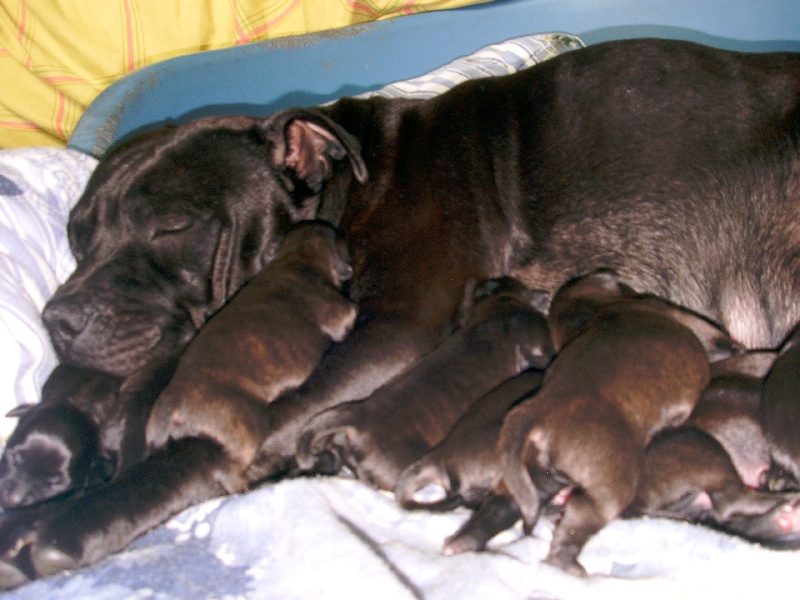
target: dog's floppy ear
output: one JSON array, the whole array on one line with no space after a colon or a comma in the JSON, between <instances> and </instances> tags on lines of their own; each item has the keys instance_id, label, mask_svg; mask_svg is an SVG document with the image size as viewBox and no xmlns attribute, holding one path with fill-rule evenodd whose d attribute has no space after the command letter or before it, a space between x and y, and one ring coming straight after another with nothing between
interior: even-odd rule
<instances>
[{"instance_id":1,"label":"dog's floppy ear","mask_svg":"<svg viewBox=\"0 0 800 600\"><path fill-rule=\"evenodd\" d=\"M348 159L356 179L361 183L366 183L368 175L358 140L343 128L321 112L308 109L290 109L276 114L264 121L261 127L262 134L271 145L271 159L275 170L287 191L294 192L302 185L313 194L318 194L333 174L335 161Z\"/></svg>"}]
</instances>

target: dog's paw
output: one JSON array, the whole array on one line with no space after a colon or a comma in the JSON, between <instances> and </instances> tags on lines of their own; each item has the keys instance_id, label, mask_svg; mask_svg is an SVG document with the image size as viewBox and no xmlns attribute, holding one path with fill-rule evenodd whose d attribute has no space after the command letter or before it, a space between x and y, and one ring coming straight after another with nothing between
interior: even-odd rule
<instances>
[{"instance_id":1,"label":"dog's paw","mask_svg":"<svg viewBox=\"0 0 800 600\"><path fill-rule=\"evenodd\" d=\"M411 465L402 472L395 487L395 497L399 504L407 509L418 508L436 508L451 499L451 483L449 478L441 467L431 462L425 457Z\"/></svg>"},{"instance_id":2,"label":"dog's paw","mask_svg":"<svg viewBox=\"0 0 800 600\"><path fill-rule=\"evenodd\" d=\"M60 499L25 508L9 511L0 516L0 589L10 589L35 579L78 566L79 561L57 547L60 537L58 533L58 523L64 520L69 527L76 519L68 512L74 503L73 499ZM80 551L75 550L74 554L79 555Z\"/></svg>"},{"instance_id":3,"label":"dog's paw","mask_svg":"<svg viewBox=\"0 0 800 600\"><path fill-rule=\"evenodd\" d=\"M33 567L37 575L41 577L48 576L63 571L73 569L79 566L79 562L67 553L57 548L53 545L49 545L37 542L30 549L30 556Z\"/></svg>"},{"instance_id":4,"label":"dog's paw","mask_svg":"<svg viewBox=\"0 0 800 600\"><path fill-rule=\"evenodd\" d=\"M588 576L588 574L584 567L574 559L551 554L542 561L544 563L559 569L564 572L570 575L583 578Z\"/></svg>"},{"instance_id":5,"label":"dog's paw","mask_svg":"<svg viewBox=\"0 0 800 600\"><path fill-rule=\"evenodd\" d=\"M519 508L514 500L505 494L496 493L489 496L456 533L451 536L446 540L443 550L444 555L453 555L471 551L479 551L485 549L489 541L496 535L510 528L520 519L521 515Z\"/></svg>"},{"instance_id":6,"label":"dog's paw","mask_svg":"<svg viewBox=\"0 0 800 600\"><path fill-rule=\"evenodd\" d=\"M50 511L51 505L45 504L30 508L24 508L6 512L0 516L0 589L6 590L15 588L39 576L31 560L30 548L38 539L40 530L47 522Z\"/></svg>"},{"instance_id":7,"label":"dog's paw","mask_svg":"<svg viewBox=\"0 0 800 600\"><path fill-rule=\"evenodd\" d=\"M336 474L346 466L356 472L360 458L364 455L361 449L363 445L362 434L354 424L356 420L353 407L349 406L337 407L324 412L313 418L306 426L304 432L300 435L295 456L299 469L304 472L331 475Z\"/></svg>"},{"instance_id":8,"label":"dog's paw","mask_svg":"<svg viewBox=\"0 0 800 600\"><path fill-rule=\"evenodd\" d=\"M734 519L724 524L723 528L733 533L741 535L748 539L776 549L785 550L791 550L800 548L800 500L795 493L791 493L792 499L782 503L763 515L752 517Z\"/></svg>"}]
</instances>

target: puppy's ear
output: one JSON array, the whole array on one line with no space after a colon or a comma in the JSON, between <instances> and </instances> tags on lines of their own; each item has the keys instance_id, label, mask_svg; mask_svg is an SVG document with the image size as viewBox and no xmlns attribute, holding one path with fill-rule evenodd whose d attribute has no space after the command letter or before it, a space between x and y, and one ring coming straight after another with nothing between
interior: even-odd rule
<instances>
[{"instance_id":1,"label":"puppy's ear","mask_svg":"<svg viewBox=\"0 0 800 600\"><path fill-rule=\"evenodd\" d=\"M548 315L550 304L550 295L547 291L541 290L527 290L526 295L531 305L539 312L546 316Z\"/></svg>"},{"instance_id":2,"label":"puppy's ear","mask_svg":"<svg viewBox=\"0 0 800 600\"><path fill-rule=\"evenodd\" d=\"M291 109L277 114L265 120L261 126L262 134L271 146L271 160L276 173L288 192L300 191L301 186L305 188L313 195L318 194L334 173L334 162L348 159L356 179L362 184L366 182L368 177L366 166L361 155L360 143L339 125L320 112L302 109Z\"/></svg>"},{"instance_id":3,"label":"puppy's ear","mask_svg":"<svg viewBox=\"0 0 800 600\"><path fill-rule=\"evenodd\" d=\"M630 288L622 283L619 274L612 270L603 268L593 272L585 276L584 280L584 284L587 288L591 288L595 293L614 295L621 295L627 292Z\"/></svg>"}]
</instances>

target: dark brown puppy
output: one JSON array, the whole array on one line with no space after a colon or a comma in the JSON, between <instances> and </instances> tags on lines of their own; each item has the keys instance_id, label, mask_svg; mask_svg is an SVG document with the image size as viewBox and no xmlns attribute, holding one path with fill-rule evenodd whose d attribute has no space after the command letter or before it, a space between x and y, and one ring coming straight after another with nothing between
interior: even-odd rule
<instances>
[{"instance_id":1,"label":"dark brown puppy","mask_svg":"<svg viewBox=\"0 0 800 600\"><path fill-rule=\"evenodd\" d=\"M484 281L473 288L468 286L464 322L458 330L408 370L363 400L348 403L319 414L308 423L298 445L297 464L303 470L322 470L333 474L346 465L360 478L378 488L393 491L401 472L441 440L475 400L494 386L528 368L545 369L554 353L545 316L549 295L539 292L532 292L511 277Z\"/></svg>"},{"instance_id":2,"label":"dark brown puppy","mask_svg":"<svg viewBox=\"0 0 800 600\"><path fill-rule=\"evenodd\" d=\"M355 324L356 308L341 292L341 285L353 275L345 245L332 226L321 220L299 223L285 236L273 261L234 296L225 308L210 319L181 357L175 376L156 401L147 426L146 438L151 451L166 446L168 440L195 437L208 438L224 448L230 458L241 466L240 476L256 457L265 434L264 423L265 406L287 391L297 387L308 377L332 343L342 341ZM244 480L230 491L238 491L246 484Z\"/></svg>"},{"instance_id":3,"label":"dark brown puppy","mask_svg":"<svg viewBox=\"0 0 800 600\"><path fill-rule=\"evenodd\" d=\"M473 403L466 412L454 425L443 440L421 458L402 471L394 490L397 501L405 508L426 508L430 510L448 510L459 505L463 505L476 508L497 487L502 477L501 457L497 449L497 444L504 418L514 405L537 390L543 380L544 371L537 369L530 369L500 384Z\"/></svg>"},{"instance_id":4,"label":"dark brown puppy","mask_svg":"<svg viewBox=\"0 0 800 600\"><path fill-rule=\"evenodd\" d=\"M761 543L782 547L795 547L800 539L800 495L771 493L755 489L765 487L770 461L769 446L757 417L763 380L775 360L776 352L753 351L711 364L712 379L690 417L682 427L661 433L648 447L636 500L626 512L627 516L645 515L679 519L711 525Z\"/></svg>"},{"instance_id":5,"label":"dark brown puppy","mask_svg":"<svg viewBox=\"0 0 800 600\"><path fill-rule=\"evenodd\" d=\"M800 328L797 328L783 345L777 358L765 380L759 412L759 417L769 444L774 465L769 474L769 487L778 490L787 489L800 490Z\"/></svg>"},{"instance_id":6,"label":"dark brown puppy","mask_svg":"<svg viewBox=\"0 0 800 600\"><path fill-rule=\"evenodd\" d=\"M770 448L758 417L763 381L775 359L776 353L771 351L751 351L711 364L711 380L686 424L702 430L714 437L726 450L743 482L751 488L764 487L767 483L767 476L770 466Z\"/></svg>"},{"instance_id":7,"label":"dark brown puppy","mask_svg":"<svg viewBox=\"0 0 800 600\"><path fill-rule=\"evenodd\" d=\"M769 449L756 417L762 380L774 360L775 352L755 351L740 354L711 364L711 381L688 420L679 428L661 432L648 446L635 499L622 516L631 517L644 515L684 520L713 526L758 542L780 547L795 547L800 531L800 511L797 494L774 494L752 489L764 483L764 475L769 465ZM521 516L518 507L502 485L484 501L478 512L445 544L445 552L452 554L483 547L496 534L512 526ZM548 499L558 487L549 482L550 490L539 494ZM549 483L540 474L536 474L537 489ZM560 484L567 487L571 482L565 479Z\"/></svg>"},{"instance_id":8,"label":"dark brown puppy","mask_svg":"<svg viewBox=\"0 0 800 600\"><path fill-rule=\"evenodd\" d=\"M195 503L225 493L242 491L249 482L245 472L262 442L265 407L280 394L302 383L334 341L342 341L355 323L356 307L339 290L351 273L344 244L327 222L315 221L297 224L284 238L273 261L234 296L232 300L210 319L180 358L175 374L154 404L146 429L149 457L126 470L115 482L97 491L94 519L114 519L121 502L126 508L126 518L112 534L98 532L103 544L94 543L91 533L81 529L81 500L71 501L55 507L48 517L62 517L50 527L54 542L41 547L34 542L28 551L34 574L40 575L92 562L116 543L118 549L168 516ZM7 572L22 572L27 565L21 546L5 547ZM71 545L57 546L64 539L79 539L82 550L76 553Z\"/></svg>"},{"instance_id":9,"label":"dark brown puppy","mask_svg":"<svg viewBox=\"0 0 800 600\"><path fill-rule=\"evenodd\" d=\"M775 493L751 489L744 484L724 447L709 434L695 427L681 427L660 433L650 444L646 450L636 498L625 512L626 518L643 515L684 520L711 525L754 541L778 547L796 547L800 541L800 493Z\"/></svg>"},{"instance_id":10,"label":"dark brown puppy","mask_svg":"<svg viewBox=\"0 0 800 600\"><path fill-rule=\"evenodd\" d=\"M797 142L800 132L800 57L796 54L741 54L678 41L629 40L597 45L561 56L513 76L468 82L432 100L346 99L319 110L282 112L267 119L207 119L131 142L103 160L73 215L69 233L79 267L46 309L46 322L63 361L119 373L192 335L200 322L268 261L286 224L330 205L353 252L354 276L348 288L360 311L359 323L347 340L332 349L305 385L270 406L270 432L261 452L260 474L274 474L291 461L303 425L320 410L367 396L431 349L451 330L465 283L512 273L532 288L554 291L569 277L604 266L616 269L635 289L660 295L721 322L748 347L775 347L800 317L798 267ZM117 537L104 544L103 533L114 520L110 492L85 497L80 510L81 535L54 516L14 528L12 534L70 548L79 557L86 537L96 543L96 556L127 543ZM121 501L116 519L128 519L128 507Z\"/></svg>"},{"instance_id":11,"label":"dark brown puppy","mask_svg":"<svg viewBox=\"0 0 800 600\"><path fill-rule=\"evenodd\" d=\"M30 505L55 496L107 480L142 458L145 451L145 425L153 402L168 381L174 369L174 360L155 361L124 379L96 371L61 365L57 366L44 385L40 404L17 407L7 415L19 417L19 421L7 443L0 461L0 506L6 509Z\"/></svg>"},{"instance_id":12,"label":"dark brown puppy","mask_svg":"<svg viewBox=\"0 0 800 600\"><path fill-rule=\"evenodd\" d=\"M534 471L542 478L568 482L575 490L566 502L563 515L555 529L547 562L578 575L585 572L576 560L585 542L605 525L619 516L635 497L645 448L657 431L683 423L690 414L709 380L710 369L706 349L693 330L713 327L704 320L656 298L633 295L610 272L598 272L570 282L555 294L548 319L559 354L551 365L538 392L510 411L502 428L499 445L504 467L503 482L521 510L526 530L530 531L540 516L541 507L552 498L542 497L529 472ZM725 333L717 329L717 337L724 339ZM686 326L695 319L699 327Z\"/></svg>"}]
</instances>

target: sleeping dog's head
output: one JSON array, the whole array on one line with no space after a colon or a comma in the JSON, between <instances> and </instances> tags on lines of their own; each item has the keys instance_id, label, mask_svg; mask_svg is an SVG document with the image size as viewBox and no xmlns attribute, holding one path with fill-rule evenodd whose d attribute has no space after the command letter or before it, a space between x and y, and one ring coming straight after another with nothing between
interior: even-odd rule
<instances>
[{"instance_id":1,"label":"sleeping dog's head","mask_svg":"<svg viewBox=\"0 0 800 600\"><path fill-rule=\"evenodd\" d=\"M362 183L367 177L358 142L321 112L293 108L265 119L242 117L213 117L145 135L123 145L100 162L78 204L71 213L68 228L70 245L78 264L75 271L44 308L44 321L61 362L124 377L153 358L167 357L186 344L199 326L271 258L283 233L297 220L315 217L329 181L336 175L352 173Z\"/></svg>"}]
</instances>

